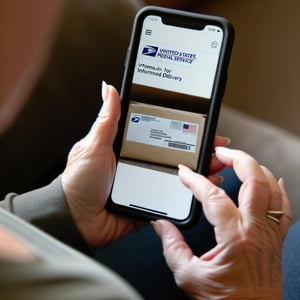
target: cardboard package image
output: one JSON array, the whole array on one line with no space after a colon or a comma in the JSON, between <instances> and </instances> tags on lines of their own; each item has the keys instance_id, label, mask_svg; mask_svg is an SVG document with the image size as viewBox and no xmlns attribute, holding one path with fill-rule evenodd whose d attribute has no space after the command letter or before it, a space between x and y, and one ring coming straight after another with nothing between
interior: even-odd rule
<instances>
[{"instance_id":1,"label":"cardboard package image","mask_svg":"<svg viewBox=\"0 0 300 300\"><path fill-rule=\"evenodd\" d=\"M120 157L126 159L128 159L133 163L139 165L144 163L149 164L153 164L155 169L161 166L167 166L177 169L177 164L183 164L193 169L197 169L197 164L200 151L201 142L206 119L206 115L148 104L136 102L131 102L129 106Z\"/></svg>"}]
</instances>

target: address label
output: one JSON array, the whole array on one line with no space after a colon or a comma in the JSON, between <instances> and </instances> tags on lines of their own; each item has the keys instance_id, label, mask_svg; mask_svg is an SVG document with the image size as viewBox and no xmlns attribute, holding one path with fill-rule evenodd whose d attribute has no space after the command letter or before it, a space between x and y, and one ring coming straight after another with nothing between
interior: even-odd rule
<instances>
[{"instance_id":1,"label":"address label","mask_svg":"<svg viewBox=\"0 0 300 300\"><path fill-rule=\"evenodd\" d=\"M182 151L195 153L196 149L199 126L198 124L191 123L184 121L176 120L143 114L131 113L127 133L126 140L132 142L143 143L143 144Z\"/></svg>"}]
</instances>

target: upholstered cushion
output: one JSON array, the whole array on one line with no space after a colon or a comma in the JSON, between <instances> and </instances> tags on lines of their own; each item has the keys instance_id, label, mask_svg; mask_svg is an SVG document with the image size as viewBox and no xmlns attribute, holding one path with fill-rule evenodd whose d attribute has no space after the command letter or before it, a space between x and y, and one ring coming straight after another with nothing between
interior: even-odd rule
<instances>
[{"instance_id":1,"label":"upholstered cushion","mask_svg":"<svg viewBox=\"0 0 300 300\"><path fill-rule=\"evenodd\" d=\"M283 178L292 205L292 209L294 220L300 218L300 153L300 138L282 129L271 124L250 116L241 112L224 105L221 111L218 127L218 133L230 137L232 140L230 147L245 150L253 156L263 165L269 168L277 178Z\"/></svg>"}]
</instances>

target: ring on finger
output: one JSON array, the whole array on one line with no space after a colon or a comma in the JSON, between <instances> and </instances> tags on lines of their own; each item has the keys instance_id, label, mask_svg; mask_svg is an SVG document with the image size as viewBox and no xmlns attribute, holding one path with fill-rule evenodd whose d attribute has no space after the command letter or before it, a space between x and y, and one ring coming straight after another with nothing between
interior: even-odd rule
<instances>
[{"instance_id":1,"label":"ring on finger","mask_svg":"<svg viewBox=\"0 0 300 300\"><path fill-rule=\"evenodd\" d=\"M283 211L269 210L268 210L266 215L267 217L268 218L273 221L277 223L280 223L280 221L282 217L284 214L284 212Z\"/></svg>"}]
</instances>

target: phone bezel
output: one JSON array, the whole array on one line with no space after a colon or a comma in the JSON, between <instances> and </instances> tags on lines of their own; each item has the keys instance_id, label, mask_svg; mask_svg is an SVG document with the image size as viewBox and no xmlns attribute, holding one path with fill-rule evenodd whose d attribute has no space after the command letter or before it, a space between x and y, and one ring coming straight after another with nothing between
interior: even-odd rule
<instances>
[{"instance_id":1,"label":"phone bezel","mask_svg":"<svg viewBox=\"0 0 300 300\"><path fill-rule=\"evenodd\" d=\"M146 6L137 13L134 20L132 34L125 62L125 70L120 94L121 98L121 117L119 123L119 128L114 145L114 151L118 160L121 148L127 113L128 113L130 88L133 78L142 28L145 17L152 15L160 16L163 18L171 18L178 22L173 25L181 26L179 23L183 24L188 23L190 27L193 24L204 24L215 25L221 27L223 31L223 40L221 48L211 96L211 102L207 116L198 163L197 172L205 176L208 175L217 123L221 102L225 89L227 77L227 71L233 43L234 35L234 31L233 27L227 19L220 17L200 14L153 6ZM150 220L162 218L165 218L180 226L187 226L193 224L201 210L201 206L197 200L193 198L189 216L183 220L178 220L171 218L161 216L151 212L136 210L132 208L114 203L110 197L107 203L107 208L114 211Z\"/></svg>"}]
</instances>

